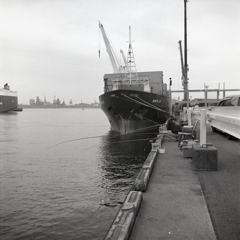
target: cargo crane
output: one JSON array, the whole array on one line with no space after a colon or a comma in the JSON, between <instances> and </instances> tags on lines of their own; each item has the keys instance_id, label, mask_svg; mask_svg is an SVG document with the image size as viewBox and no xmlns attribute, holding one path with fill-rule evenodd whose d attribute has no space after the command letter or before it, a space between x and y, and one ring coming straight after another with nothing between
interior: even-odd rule
<instances>
[{"instance_id":1,"label":"cargo crane","mask_svg":"<svg viewBox=\"0 0 240 240\"><path fill-rule=\"evenodd\" d=\"M128 63L123 51L124 50L120 50L120 52L122 55L123 60L125 65L125 71L129 71L128 67Z\"/></svg>"},{"instance_id":2,"label":"cargo crane","mask_svg":"<svg viewBox=\"0 0 240 240\"><path fill-rule=\"evenodd\" d=\"M124 72L124 69L119 62L114 51L112 46L111 45L109 40L104 29L103 25L99 22L99 27L101 31L103 37L104 43L105 41L106 50L109 56L113 69L114 73Z\"/></svg>"},{"instance_id":3,"label":"cargo crane","mask_svg":"<svg viewBox=\"0 0 240 240\"><path fill-rule=\"evenodd\" d=\"M189 0L184 0L184 59L183 61L183 57L181 41L177 42L179 43L180 54L182 73L182 82L184 93L184 101L187 101L187 107L189 107L189 100L188 83L188 73L189 69L187 61L187 17L186 4L188 1Z\"/></svg>"},{"instance_id":4,"label":"cargo crane","mask_svg":"<svg viewBox=\"0 0 240 240\"><path fill-rule=\"evenodd\" d=\"M122 50L120 50L125 66L120 65L115 53L106 35L106 33L103 27L103 26L99 21L99 27L101 30L104 41L106 46L106 50L108 53L114 72L115 73L125 73L125 77L123 83L126 84L138 84L139 82L138 76L136 68L135 60L132 47L131 38L131 28L129 25L129 42L128 55L127 60ZM145 80L148 81L149 83L149 80Z\"/></svg>"},{"instance_id":5,"label":"cargo crane","mask_svg":"<svg viewBox=\"0 0 240 240\"><path fill-rule=\"evenodd\" d=\"M186 70L184 64L183 58L182 49L181 41L177 42L179 43L180 57L181 62L182 74L182 84L184 87L184 83L185 83L187 79L186 78Z\"/></svg>"}]
</instances>

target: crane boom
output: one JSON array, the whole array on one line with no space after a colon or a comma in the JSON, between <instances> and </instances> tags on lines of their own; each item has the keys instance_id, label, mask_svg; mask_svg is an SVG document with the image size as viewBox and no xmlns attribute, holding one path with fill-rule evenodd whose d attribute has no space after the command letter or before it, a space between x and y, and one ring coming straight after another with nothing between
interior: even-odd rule
<instances>
[{"instance_id":1,"label":"crane boom","mask_svg":"<svg viewBox=\"0 0 240 240\"><path fill-rule=\"evenodd\" d=\"M103 25L99 22L99 27L101 30L101 32L103 37L104 43L105 41L106 50L109 56L113 69L114 73L122 72L122 68L118 61L115 53L112 47L108 38L104 29Z\"/></svg>"},{"instance_id":2,"label":"crane boom","mask_svg":"<svg viewBox=\"0 0 240 240\"><path fill-rule=\"evenodd\" d=\"M185 80L185 76L186 78L185 73L185 69L183 59L182 48L181 41L177 42L179 43L180 57L181 62L182 74L182 84Z\"/></svg>"}]
</instances>

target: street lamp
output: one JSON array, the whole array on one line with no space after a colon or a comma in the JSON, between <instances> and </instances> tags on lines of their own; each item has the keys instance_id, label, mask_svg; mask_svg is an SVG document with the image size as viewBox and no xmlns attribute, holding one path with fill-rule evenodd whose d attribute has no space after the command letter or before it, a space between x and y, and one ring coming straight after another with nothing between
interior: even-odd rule
<instances>
[{"instance_id":1,"label":"street lamp","mask_svg":"<svg viewBox=\"0 0 240 240\"><path fill-rule=\"evenodd\" d=\"M207 107L207 96L209 85L206 85L204 82L205 94L205 107Z\"/></svg>"}]
</instances>

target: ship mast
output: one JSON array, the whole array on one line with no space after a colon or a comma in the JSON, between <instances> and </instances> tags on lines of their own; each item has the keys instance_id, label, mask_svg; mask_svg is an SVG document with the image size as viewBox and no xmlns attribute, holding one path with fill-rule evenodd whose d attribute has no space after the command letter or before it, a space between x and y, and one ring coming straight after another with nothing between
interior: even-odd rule
<instances>
[{"instance_id":1,"label":"ship mast","mask_svg":"<svg viewBox=\"0 0 240 240\"><path fill-rule=\"evenodd\" d=\"M138 77L136 67L135 60L132 47L131 34L131 28L129 25L129 46L128 50L127 65L127 69L125 77L125 82L129 82L129 84L133 84L138 82Z\"/></svg>"}]
</instances>

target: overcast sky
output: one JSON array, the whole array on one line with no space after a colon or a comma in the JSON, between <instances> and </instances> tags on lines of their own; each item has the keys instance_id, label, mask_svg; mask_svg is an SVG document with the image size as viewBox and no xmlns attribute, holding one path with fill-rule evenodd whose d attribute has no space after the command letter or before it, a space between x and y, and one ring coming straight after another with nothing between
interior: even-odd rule
<instances>
[{"instance_id":1,"label":"overcast sky","mask_svg":"<svg viewBox=\"0 0 240 240\"><path fill-rule=\"evenodd\" d=\"M98 96L103 93L103 74L113 72L98 25L100 21L103 25L108 36L117 53L122 49L127 56L128 42L128 29L130 24L132 30L133 50L138 71L164 71L164 82L169 83L169 77L173 80L172 90L182 89L181 80L181 66L178 40L184 40L184 0L45 0L0 0L0 88L7 82L13 90L18 91L19 103L29 104L29 99L38 96L43 100L45 95L47 100L52 102L54 97L64 100L68 104L71 98L74 104L82 102L92 103L94 100L98 101ZM211 88L222 88L225 81L225 88L240 88L240 0L190 0L187 4L188 24L188 53L189 75L189 89L202 89L205 83ZM200 94L190 93L191 98L204 96ZM174 96L181 97L181 93ZM211 95L216 98L216 93ZM99 48L101 53L99 58Z\"/></svg>"}]
</instances>

